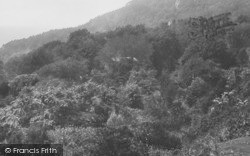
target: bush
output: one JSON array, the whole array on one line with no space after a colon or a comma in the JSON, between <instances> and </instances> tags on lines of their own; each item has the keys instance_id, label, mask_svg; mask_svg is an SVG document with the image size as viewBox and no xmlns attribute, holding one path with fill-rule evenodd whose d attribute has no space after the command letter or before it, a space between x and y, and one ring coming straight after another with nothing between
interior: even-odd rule
<instances>
[{"instance_id":1,"label":"bush","mask_svg":"<svg viewBox=\"0 0 250 156\"><path fill-rule=\"evenodd\" d=\"M206 136L206 137L198 139L196 141L189 149L188 154L194 156L206 156L213 155L218 156L219 154L219 150L220 150L218 146L217 141L216 139L210 136Z\"/></svg>"},{"instance_id":2,"label":"bush","mask_svg":"<svg viewBox=\"0 0 250 156\"><path fill-rule=\"evenodd\" d=\"M187 103L190 107L191 107L195 105L197 100L203 96L208 90L208 86L207 85L204 81L204 80L198 77L194 79L191 84L187 89L186 95Z\"/></svg>"},{"instance_id":3,"label":"bush","mask_svg":"<svg viewBox=\"0 0 250 156\"><path fill-rule=\"evenodd\" d=\"M62 44L62 43L58 41L54 41L46 44L41 47L26 54L20 55L22 56L17 56L12 58L5 64L5 68L8 73L8 74L13 75L18 74L30 74L34 72L39 69L45 65L49 64L55 61L55 54L54 54Z\"/></svg>"},{"instance_id":4,"label":"bush","mask_svg":"<svg viewBox=\"0 0 250 156\"><path fill-rule=\"evenodd\" d=\"M181 149L182 147L182 143L180 138L179 137L172 134L171 133L168 129L170 129L165 125L161 123L144 123L140 125L139 125L133 130L134 134L138 140L145 144L163 149L172 150L177 149Z\"/></svg>"},{"instance_id":5,"label":"bush","mask_svg":"<svg viewBox=\"0 0 250 156\"><path fill-rule=\"evenodd\" d=\"M32 124L29 128L25 128L24 132L25 136L24 141L22 141L26 144L46 144L50 143L47 135L47 131L48 127L47 127L41 123L34 123L36 124Z\"/></svg>"},{"instance_id":6,"label":"bush","mask_svg":"<svg viewBox=\"0 0 250 156\"><path fill-rule=\"evenodd\" d=\"M23 74L25 75L20 75L15 78L9 83L10 89L11 94L15 96L17 96L21 90L25 87L34 86L39 80L39 76L37 74L33 74L27 75L29 74Z\"/></svg>"},{"instance_id":7,"label":"bush","mask_svg":"<svg viewBox=\"0 0 250 156\"><path fill-rule=\"evenodd\" d=\"M2 96L3 98L7 96L9 94L10 90L10 88L7 82L4 82L0 84L0 100Z\"/></svg>"},{"instance_id":8,"label":"bush","mask_svg":"<svg viewBox=\"0 0 250 156\"><path fill-rule=\"evenodd\" d=\"M214 99L214 104L210 113L209 119L213 126L217 128L221 126L225 128L220 130L226 130L226 135L223 134L223 136L218 136L220 137L224 140L229 140L234 139L240 137L244 137L248 135L249 125L250 121L249 120L249 115L250 109L249 104L250 106L248 99L244 100L243 100L237 96L235 91L230 91L232 92L226 92L219 98Z\"/></svg>"},{"instance_id":9,"label":"bush","mask_svg":"<svg viewBox=\"0 0 250 156\"><path fill-rule=\"evenodd\" d=\"M80 128L72 127L66 127L64 128L57 128L53 130L48 131L48 136L52 143L55 144L62 144L64 148L64 153L68 155L69 156L78 156L82 155L87 156L91 156L98 150L99 146L102 142L102 135L101 137L99 133L100 129L79 127Z\"/></svg>"},{"instance_id":10,"label":"bush","mask_svg":"<svg viewBox=\"0 0 250 156\"><path fill-rule=\"evenodd\" d=\"M76 80L80 81L81 79L83 82L86 78L87 73L88 75L88 63L85 59L81 61L70 58L67 59L62 61L59 61L45 66L38 71L37 73L42 76L44 77L48 77L51 76L55 78L57 78L69 80Z\"/></svg>"},{"instance_id":11,"label":"bush","mask_svg":"<svg viewBox=\"0 0 250 156\"><path fill-rule=\"evenodd\" d=\"M147 155L145 148L142 146L140 146L140 143L135 141L133 138L133 134L128 127L124 126L125 127L115 128L110 128L106 129L106 128L102 131L103 141L100 147L97 151L97 155L100 156L115 156L119 155L124 156L143 156Z\"/></svg>"}]
</instances>

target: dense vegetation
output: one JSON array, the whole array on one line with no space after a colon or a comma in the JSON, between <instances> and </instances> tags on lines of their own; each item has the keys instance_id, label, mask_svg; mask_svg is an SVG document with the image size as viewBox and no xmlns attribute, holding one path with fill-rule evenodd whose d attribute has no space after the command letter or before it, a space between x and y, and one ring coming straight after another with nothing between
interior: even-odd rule
<instances>
[{"instance_id":1,"label":"dense vegetation","mask_svg":"<svg viewBox=\"0 0 250 156\"><path fill-rule=\"evenodd\" d=\"M250 78L249 53L250 35L249 37L250 24L247 16L240 16L234 21L228 18L230 14L226 14L215 17L209 18L202 17L175 21L170 25L162 23L159 27L148 29L142 25L122 27L105 33L91 33L85 29L79 30L72 33L66 42L56 41L50 42L27 54L14 57L4 64L0 63L1 84L0 89L1 98L0 119L0 142L5 143L59 143L64 145L64 151L73 156L158 156L173 155L194 156L218 155L221 151L219 144L238 138L249 136L250 124L250 104L248 100L250 96Z\"/></svg>"},{"instance_id":2,"label":"dense vegetation","mask_svg":"<svg viewBox=\"0 0 250 156\"><path fill-rule=\"evenodd\" d=\"M77 27L64 29L54 30L24 39L12 41L4 45L0 50L0 58L6 62L10 58L14 56L22 54L27 53L42 46L42 45L52 41L59 40L65 42L69 36L71 32L81 29L85 28L92 32L102 32L114 30L118 27L123 27L127 25L135 26L141 24L145 25L147 27L155 27L159 25L163 22L171 21L174 19L183 19L191 17L205 16L207 17L212 16L226 12L232 12L234 17L236 17L242 14L247 15L249 14L250 6L250 0L226 0L220 1L216 0L131 0L127 5L122 8L100 16L95 18L91 20L87 23L83 25ZM178 6L175 4L180 1Z\"/></svg>"}]
</instances>

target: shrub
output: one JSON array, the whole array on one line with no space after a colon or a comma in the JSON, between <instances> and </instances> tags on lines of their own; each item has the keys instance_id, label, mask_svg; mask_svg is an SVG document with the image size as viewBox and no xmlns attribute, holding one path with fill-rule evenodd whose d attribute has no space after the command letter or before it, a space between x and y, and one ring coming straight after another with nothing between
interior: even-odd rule
<instances>
[{"instance_id":1,"label":"shrub","mask_svg":"<svg viewBox=\"0 0 250 156\"><path fill-rule=\"evenodd\" d=\"M0 84L0 98L3 97L3 98L7 96L9 94L10 90L10 88L7 82L4 82Z\"/></svg>"},{"instance_id":2,"label":"shrub","mask_svg":"<svg viewBox=\"0 0 250 156\"><path fill-rule=\"evenodd\" d=\"M80 80L84 81L86 78L86 74L88 74L88 63L85 59L81 61L70 58L67 59L62 61L59 61L45 66L38 71L37 73L42 76L44 77L48 77L51 76L55 78L57 78L69 80L76 80L80 81Z\"/></svg>"},{"instance_id":3,"label":"shrub","mask_svg":"<svg viewBox=\"0 0 250 156\"><path fill-rule=\"evenodd\" d=\"M169 129L167 126L161 123L144 123L140 125L139 125L133 130L134 134L138 140L145 144L163 149L172 150L177 149L181 149L182 147L181 139L179 137L172 134L171 133L168 129Z\"/></svg>"},{"instance_id":4,"label":"shrub","mask_svg":"<svg viewBox=\"0 0 250 156\"><path fill-rule=\"evenodd\" d=\"M36 74L23 74L25 75L20 75L15 78L9 83L10 89L11 94L15 96L17 96L21 90L25 87L34 86L39 80L39 76Z\"/></svg>"},{"instance_id":5,"label":"shrub","mask_svg":"<svg viewBox=\"0 0 250 156\"><path fill-rule=\"evenodd\" d=\"M77 155L91 156L97 151L102 141L102 135L101 137L99 133L100 129L79 127L80 128L72 127L66 127L64 128L57 128L53 130L48 131L48 136L52 143L57 144L62 144L64 148L64 153L68 155L69 156L79 156Z\"/></svg>"}]
</instances>

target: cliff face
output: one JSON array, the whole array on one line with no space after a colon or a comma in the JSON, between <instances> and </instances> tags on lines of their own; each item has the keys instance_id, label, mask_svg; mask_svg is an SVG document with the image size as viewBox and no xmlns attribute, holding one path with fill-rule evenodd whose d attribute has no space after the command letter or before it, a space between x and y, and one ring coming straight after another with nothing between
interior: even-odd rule
<instances>
[{"instance_id":1,"label":"cliff face","mask_svg":"<svg viewBox=\"0 0 250 156\"><path fill-rule=\"evenodd\" d=\"M4 45L0 50L0 57L3 61L7 61L10 57L22 54L39 47L46 43L56 40L66 41L70 33L74 31L79 29L86 28L92 32L102 32L114 29L121 26L129 25L133 25L144 24L148 27L154 27L162 23L162 22L166 22L172 19L180 19L197 16L211 16L222 13L230 11L236 16L242 14L248 15L250 12L250 0L133 0L124 7L95 18L91 20L86 24L78 27L65 29L55 30L50 31L39 35L30 37L30 38L12 41Z\"/></svg>"}]
</instances>

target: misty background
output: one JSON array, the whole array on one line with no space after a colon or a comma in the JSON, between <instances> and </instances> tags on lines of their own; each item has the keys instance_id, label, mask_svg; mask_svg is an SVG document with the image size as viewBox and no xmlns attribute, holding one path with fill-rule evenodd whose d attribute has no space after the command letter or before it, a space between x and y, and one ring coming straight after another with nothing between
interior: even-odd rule
<instances>
[{"instance_id":1,"label":"misty background","mask_svg":"<svg viewBox=\"0 0 250 156\"><path fill-rule=\"evenodd\" d=\"M1 18L0 27L0 47L4 44L12 40L20 39L24 38L44 32L53 29L58 29L72 27L77 26L83 24L87 22L91 19L95 17L103 14L107 12L115 10L122 7L131 0L69 0L0 0L0 20Z\"/></svg>"}]
</instances>

